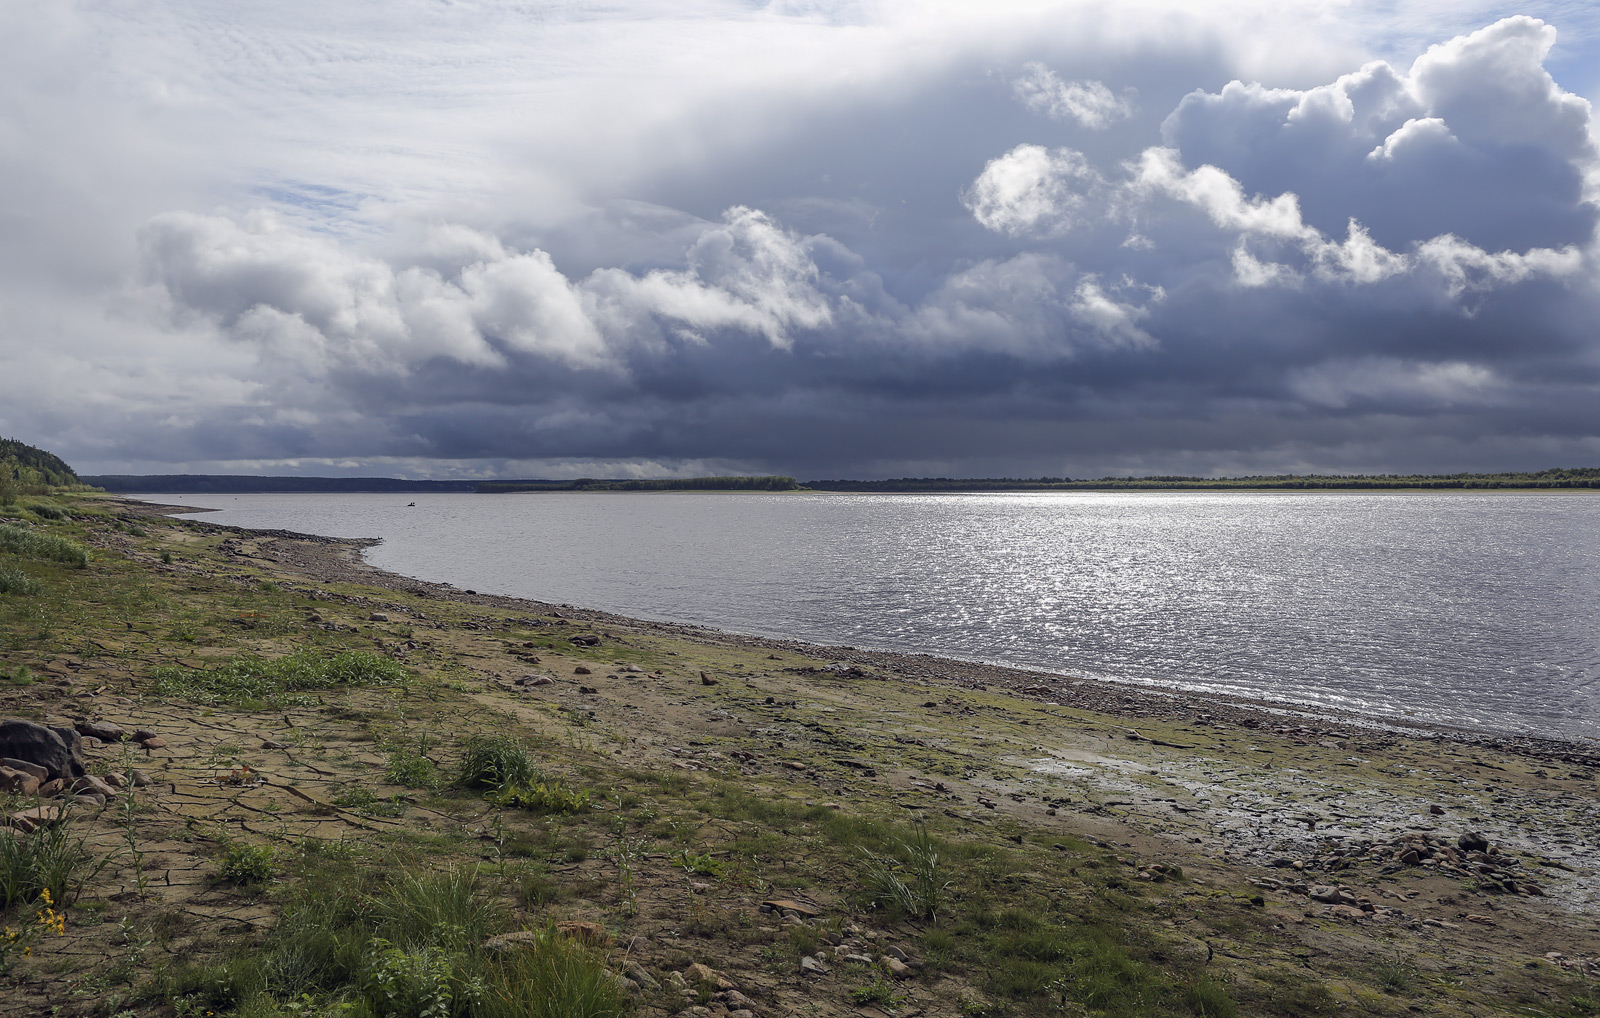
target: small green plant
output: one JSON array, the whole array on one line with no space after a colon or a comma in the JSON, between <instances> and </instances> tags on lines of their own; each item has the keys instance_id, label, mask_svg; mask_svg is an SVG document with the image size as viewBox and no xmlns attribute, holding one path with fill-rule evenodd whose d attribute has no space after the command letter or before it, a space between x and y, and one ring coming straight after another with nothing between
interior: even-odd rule
<instances>
[{"instance_id":1,"label":"small green plant","mask_svg":"<svg viewBox=\"0 0 1600 1018\"><path fill-rule=\"evenodd\" d=\"M32 558L56 561L73 568L85 568L89 560L87 549L70 540L57 535L36 533L32 528L12 524L0 526L0 552L8 552Z\"/></svg>"},{"instance_id":2,"label":"small green plant","mask_svg":"<svg viewBox=\"0 0 1600 1018\"><path fill-rule=\"evenodd\" d=\"M534 779L536 770L526 748L520 741L504 736L476 736L468 741L457 781L466 787L481 788L500 788L514 784L526 784Z\"/></svg>"},{"instance_id":3,"label":"small green plant","mask_svg":"<svg viewBox=\"0 0 1600 1018\"><path fill-rule=\"evenodd\" d=\"M224 880L242 887L249 887L267 881L274 873L274 854L270 846L235 842L225 846L220 865L220 875Z\"/></svg>"},{"instance_id":4,"label":"small green plant","mask_svg":"<svg viewBox=\"0 0 1600 1018\"><path fill-rule=\"evenodd\" d=\"M892 984L880 977L871 983L854 989L851 993L852 999L859 1004L880 1006L886 1008L897 1008L907 1000L907 994L896 992Z\"/></svg>"},{"instance_id":5,"label":"small green plant","mask_svg":"<svg viewBox=\"0 0 1600 1018\"><path fill-rule=\"evenodd\" d=\"M42 592L44 586L17 567L0 567L0 594L8 594L26 597L35 596Z\"/></svg>"},{"instance_id":6,"label":"small green plant","mask_svg":"<svg viewBox=\"0 0 1600 1018\"><path fill-rule=\"evenodd\" d=\"M163 551L160 557L160 561L164 564L169 565L173 563L173 554L169 551Z\"/></svg>"},{"instance_id":7,"label":"small green plant","mask_svg":"<svg viewBox=\"0 0 1600 1018\"><path fill-rule=\"evenodd\" d=\"M709 853L692 853L686 849L679 853L677 861L688 873L712 877L719 877L723 871L723 864L714 859Z\"/></svg>"},{"instance_id":8,"label":"small green plant","mask_svg":"<svg viewBox=\"0 0 1600 1018\"><path fill-rule=\"evenodd\" d=\"M433 790L440 786L441 781L436 764L420 752L407 749L400 749L390 753L387 764L387 777L390 782L409 788Z\"/></svg>"},{"instance_id":9,"label":"small green plant","mask_svg":"<svg viewBox=\"0 0 1600 1018\"><path fill-rule=\"evenodd\" d=\"M21 686L33 685L36 680L30 668L24 665L20 665L8 672L0 670L0 675L14 685Z\"/></svg>"},{"instance_id":10,"label":"small green plant","mask_svg":"<svg viewBox=\"0 0 1600 1018\"><path fill-rule=\"evenodd\" d=\"M558 781L536 781L525 784L507 784L498 790L486 794L486 800L496 805L520 808L543 814L569 814L583 812L589 809L591 796L588 791L578 792Z\"/></svg>"},{"instance_id":11,"label":"small green plant","mask_svg":"<svg viewBox=\"0 0 1600 1018\"><path fill-rule=\"evenodd\" d=\"M58 507L46 504L37 504L27 507L31 512L43 519L58 521L66 519L68 515L66 511Z\"/></svg>"}]
</instances>

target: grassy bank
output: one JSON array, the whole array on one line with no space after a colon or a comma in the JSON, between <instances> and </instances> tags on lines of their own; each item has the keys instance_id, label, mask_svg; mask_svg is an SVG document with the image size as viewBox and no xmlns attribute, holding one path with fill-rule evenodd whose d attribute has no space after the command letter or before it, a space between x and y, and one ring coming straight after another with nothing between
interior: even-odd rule
<instances>
[{"instance_id":1,"label":"grassy bank","mask_svg":"<svg viewBox=\"0 0 1600 1018\"><path fill-rule=\"evenodd\" d=\"M1600 1015L1600 994L1584 965L1600 952L1581 862L1596 795L1592 772L1482 747L1232 725L1199 704L1126 715L1072 706L1068 696L1017 696L955 675L836 662L811 649L539 605L457 595L354 568L343 546L259 537L162 517L110 498L22 499L0 524L26 536L1 546L0 667L4 716L63 723L90 718L155 736L87 748L91 772L149 778L132 794L76 804L64 824L0 836L0 878L13 947L0 946L0 1014L438 1016L751 1015ZM1565 834L1543 854L1499 837L1542 882L1541 898L1383 855L1385 811L1443 835L1525 814ZM1299 883L1346 886L1355 905L1316 902Z\"/></svg>"}]
</instances>

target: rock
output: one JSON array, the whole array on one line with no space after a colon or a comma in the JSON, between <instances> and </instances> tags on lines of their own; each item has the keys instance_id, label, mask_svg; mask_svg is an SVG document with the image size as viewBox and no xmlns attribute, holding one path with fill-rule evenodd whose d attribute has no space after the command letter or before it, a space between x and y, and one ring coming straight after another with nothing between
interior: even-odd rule
<instances>
[{"instance_id":1,"label":"rock","mask_svg":"<svg viewBox=\"0 0 1600 1018\"><path fill-rule=\"evenodd\" d=\"M910 967L900 960L885 954L879 961L894 979L906 979L912 977L913 971Z\"/></svg>"},{"instance_id":2,"label":"rock","mask_svg":"<svg viewBox=\"0 0 1600 1018\"><path fill-rule=\"evenodd\" d=\"M611 937L604 927L597 923L579 920L569 920L556 923L556 930L563 935L592 946L607 946L611 941Z\"/></svg>"},{"instance_id":3,"label":"rock","mask_svg":"<svg viewBox=\"0 0 1600 1018\"><path fill-rule=\"evenodd\" d=\"M587 675L592 674L590 669L585 666L579 665L574 668L574 675Z\"/></svg>"},{"instance_id":4,"label":"rock","mask_svg":"<svg viewBox=\"0 0 1600 1018\"><path fill-rule=\"evenodd\" d=\"M814 975L821 975L829 972L828 966L822 962L811 956L802 956L799 963L801 972Z\"/></svg>"},{"instance_id":5,"label":"rock","mask_svg":"<svg viewBox=\"0 0 1600 1018\"><path fill-rule=\"evenodd\" d=\"M8 768L15 771L20 771L31 774L42 782L49 780L51 774L46 768L35 763L14 758L0 758L0 767Z\"/></svg>"},{"instance_id":6,"label":"rock","mask_svg":"<svg viewBox=\"0 0 1600 1018\"><path fill-rule=\"evenodd\" d=\"M755 1018L755 1013L752 1009L740 1008L729 1012L728 1018Z\"/></svg>"},{"instance_id":7,"label":"rock","mask_svg":"<svg viewBox=\"0 0 1600 1018\"><path fill-rule=\"evenodd\" d=\"M523 930L506 933L488 938L482 945L483 949L490 951L503 952L519 946L524 946L536 944L540 935L534 931Z\"/></svg>"},{"instance_id":8,"label":"rock","mask_svg":"<svg viewBox=\"0 0 1600 1018\"><path fill-rule=\"evenodd\" d=\"M142 743L150 739L158 737L158 733L151 729L147 728L140 728L135 730L130 737L133 742Z\"/></svg>"},{"instance_id":9,"label":"rock","mask_svg":"<svg viewBox=\"0 0 1600 1018\"><path fill-rule=\"evenodd\" d=\"M49 778L74 778L85 773L80 751L82 737L72 728L54 729L23 720L8 720L0 724L0 756L33 764L45 769Z\"/></svg>"},{"instance_id":10,"label":"rock","mask_svg":"<svg viewBox=\"0 0 1600 1018\"><path fill-rule=\"evenodd\" d=\"M368 621L374 622L385 623L389 622L389 617L386 613L373 611L369 614Z\"/></svg>"},{"instance_id":11,"label":"rock","mask_svg":"<svg viewBox=\"0 0 1600 1018\"><path fill-rule=\"evenodd\" d=\"M886 947L886 954L903 963L913 970L917 970L925 967L923 962L898 945Z\"/></svg>"},{"instance_id":12,"label":"rock","mask_svg":"<svg viewBox=\"0 0 1600 1018\"><path fill-rule=\"evenodd\" d=\"M51 798L60 794L66 785L62 778L53 778L39 786L38 795L42 798Z\"/></svg>"},{"instance_id":13,"label":"rock","mask_svg":"<svg viewBox=\"0 0 1600 1018\"><path fill-rule=\"evenodd\" d=\"M569 638L569 642L576 646L591 647L598 646L601 641L598 636L587 634L580 634Z\"/></svg>"},{"instance_id":14,"label":"rock","mask_svg":"<svg viewBox=\"0 0 1600 1018\"><path fill-rule=\"evenodd\" d=\"M754 1002L737 990L729 989L720 991L713 996L713 1000L722 1003L730 1009L748 1009L754 1007Z\"/></svg>"},{"instance_id":15,"label":"rock","mask_svg":"<svg viewBox=\"0 0 1600 1018\"><path fill-rule=\"evenodd\" d=\"M83 793L102 796L105 800L115 796L116 790L100 777L86 774L76 779L70 786L70 790L76 793Z\"/></svg>"},{"instance_id":16,"label":"rock","mask_svg":"<svg viewBox=\"0 0 1600 1018\"><path fill-rule=\"evenodd\" d=\"M284 750L290 748L290 744L273 740L263 740L259 747L264 750Z\"/></svg>"},{"instance_id":17,"label":"rock","mask_svg":"<svg viewBox=\"0 0 1600 1018\"><path fill-rule=\"evenodd\" d=\"M710 967L702 963L693 963L683 970L682 976L690 986L705 983L710 983L714 984L718 981L719 973Z\"/></svg>"},{"instance_id":18,"label":"rock","mask_svg":"<svg viewBox=\"0 0 1600 1018\"><path fill-rule=\"evenodd\" d=\"M105 777L105 782L115 789L122 789L128 786L128 780L125 775L114 772L110 772Z\"/></svg>"},{"instance_id":19,"label":"rock","mask_svg":"<svg viewBox=\"0 0 1600 1018\"><path fill-rule=\"evenodd\" d=\"M792 911L806 918L816 918L820 913L816 908L791 899L772 899L761 902L762 911Z\"/></svg>"},{"instance_id":20,"label":"rock","mask_svg":"<svg viewBox=\"0 0 1600 1018\"><path fill-rule=\"evenodd\" d=\"M31 797L37 794L42 783L38 777L29 772L0 766L0 791L24 797Z\"/></svg>"},{"instance_id":21,"label":"rock","mask_svg":"<svg viewBox=\"0 0 1600 1018\"><path fill-rule=\"evenodd\" d=\"M135 788L145 787L151 784L151 779L145 771L137 769L133 769L129 775L131 783Z\"/></svg>"},{"instance_id":22,"label":"rock","mask_svg":"<svg viewBox=\"0 0 1600 1018\"><path fill-rule=\"evenodd\" d=\"M1316 885L1309 888L1308 895L1315 901L1331 904L1339 904L1341 897L1339 889L1329 885Z\"/></svg>"},{"instance_id":23,"label":"rock","mask_svg":"<svg viewBox=\"0 0 1600 1018\"><path fill-rule=\"evenodd\" d=\"M700 674L700 680L702 685L707 686L713 686L718 684L718 680L712 678L706 673L702 671Z\"/></svg>"},{"instance_id":24,"label":"rock","mask_svg":"<svg viewBox=\"0 0 1600 1018\"><path fill-rule=\"evenodd\" d=\"M1461 851L1468 852L1486 852L1489 847L1489 842L1482 834L1474 832L1467 832L1458 837L1456 844Z\"/></svg>"},{"instance_id":25,"label":"rock","mask_svg":"<svg viewBox=\"0 0 1600 1018\"><path fill-rule=\"evenodd\" d=\"M60 806L41 806L13 813L6 817L6 823L17 828L26 833L30 833L40 827L60 822L64 817L64 809Z\"/></svg>"},{"instance_id":26,"label":"rock","mask_svg":"<svg viewBox=\"0 0 1600 1018\"><path fill-rule=\"evenodd\" d=\"M1442 816L1445 812L1444 808L1436 804L1434 804L1429 807L1430 814L1436 816Z\"/></svg>"},{"instance_id":27,"label":"rock","mask_svg":"<svg viewBox=\"0 0 1600 1018\"><path fill-rule=\"evenodd\" d=\"M108 743L124 741L124 730L119 726L108 722L98 721L80 721L74 727L83 737L96 739Z\"/></svg>"},{"instance_id":28,"label":"rock","mask_svg":"<svg viewBox=\"0 0 1600 1018\"><path fill-rule=\"evenodd\" d=\"M634 961L628 961L623 968L624 975L644 989L651 990L660 990L661 984L642 965Z\"/></svg>"},{"instance_id":29,"label":"rock","mask_svg":"<svg viewBox=\"0 0 1600 1018\"><path fill-rule=\"evenodd\" d=\"M144 741L140 746L148 752L167 748L169 743L164 739L159 737L155 737Z\"/></svg>"}]
</instances>

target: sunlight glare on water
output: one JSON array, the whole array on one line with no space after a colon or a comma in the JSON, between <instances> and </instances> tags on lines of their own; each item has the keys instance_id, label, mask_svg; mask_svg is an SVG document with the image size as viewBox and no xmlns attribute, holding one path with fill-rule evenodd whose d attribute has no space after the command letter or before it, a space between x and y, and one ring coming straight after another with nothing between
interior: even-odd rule
<instances>
[{"instance_id":1,"label":"sunlight glare on water","mask_svg":"<svg viewBox=\"0 0 1600 1018\"><path fill-rule=\"evenodd\" d=\"M158 501L223 509L201 517L212 522L385 540L367 556L379 567L460 587L817 642L921 652L1388 714L1402 714L1480 728L1600 738L1600 497L1558 494L1069 493L941 495L682 493L609 494L148 496Z\"/></svg>"}]
</instances>

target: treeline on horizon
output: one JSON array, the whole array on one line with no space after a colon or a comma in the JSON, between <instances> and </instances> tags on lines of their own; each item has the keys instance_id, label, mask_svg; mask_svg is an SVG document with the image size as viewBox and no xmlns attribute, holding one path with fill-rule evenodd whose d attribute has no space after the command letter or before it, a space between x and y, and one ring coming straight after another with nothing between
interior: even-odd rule
<instances>
[{"instance_id":1,"label":"treeline on horizon","mask_svg":"<svg viewBox=\"0 0 1600 1018\"><path fill-rule=\"evenodd\" d=\"M766 476L716 476L692 478L611 480L584 478L568 481L528 482L482 482L476 487L480 493L493 493L592 491L657 491L680 490L753 491L800 491L802 487L794 477L770 475Z\"/></svg>"},{"instance_id":2,"label":"treeline on horizon","mask_svg":"<svg viewBox=\"0 0 1600 1018\"><path fill-rule=\"evenodd\" d=\"M1314 474L1255 475L1219 478L1178 475L1084 479L1061 477L1017 478L902 478L882 480L818 480L802 482L784 475L643 479L414 480L399 478L370 478L176 474L172 475L93 475L80 478L56 457L20 443L0 439L6 451L15 446L28 452L27 459L0 454L0 478L28 476L31 484L63 487L82 484L120 493L221 494L274 493L524 493L670 491L962 492L1092 490L1169 490L1600 489L1600 468L1553 468L1535 472L1350 475Z\"/></svg>"},{"instance_id":3,"label":"treeline on horizon","mask_svg":"<svg viewBox=\"0 0 1600 1018\"><path fill-rule=\"evenodd\" d=\"M1255 475L1225 478L1166 475L1081 479L1044 477L1033 479L1001 478L967 479L941 478L905 478L876 481L834 480L806 481L804 486L810 490L850 492L965 492L1053 490L1210 490L1243 489L1255 490L1378 489L1553 489L1600 488L1600 468L1553 468L1535 472L1482 474L1461 473L1432 475L1413 474L1351 475Z\"/></svg>"}]
</instances>

